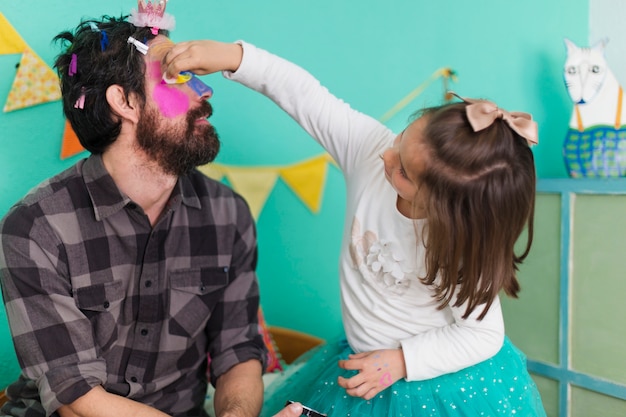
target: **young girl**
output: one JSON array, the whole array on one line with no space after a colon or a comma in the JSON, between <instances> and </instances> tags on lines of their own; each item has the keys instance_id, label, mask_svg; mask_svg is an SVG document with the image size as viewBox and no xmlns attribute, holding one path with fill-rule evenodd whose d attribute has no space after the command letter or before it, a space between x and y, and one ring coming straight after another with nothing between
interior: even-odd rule
<instances>
[{"instance_id":1,"label":"young girl","mask_svg":"<svg viewBox=\"0 0 626 417\"><path fill-rule=\"evenodd\" d=\"M537 389L527 372L525 356L506 338L498 293L516 296L520 288L514 272L531 248L535 194L534 158L528 143L536 143L537 127L527 114L509 113L486 101L465 100L425 110L397 136L376 120L358 112L329 93L319 82L302 68L244 42L227 44L210 41L195 41L176 45L164 60L163 67L171 77L184 70L202 74L224 71L223 75L259 92L275 101L333 156L345 175L347 187L347 207L340 267L342 307L346 340L327 345L307 356L300 369L277 386L271 386L264 408L264 416L273 414L290 399L330 416L545 416ZM516 256L513 245L527 225L528 239L524 253Z\"/></svg>"}]
</instances>

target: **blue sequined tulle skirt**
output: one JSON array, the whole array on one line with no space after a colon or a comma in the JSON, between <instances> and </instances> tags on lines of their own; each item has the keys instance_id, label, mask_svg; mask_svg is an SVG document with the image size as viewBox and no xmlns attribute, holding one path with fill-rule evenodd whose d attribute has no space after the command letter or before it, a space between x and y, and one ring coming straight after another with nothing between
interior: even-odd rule
<instances>
[{"instance_id":1,"label":"blue sequined tulle skirt","mask_svg":"<svg viewBox=\"0 0 626 417\"><path fill-rule=\"evenodd\" d=\"M321 346L308 353L289 366L283 377L279 378L266 388L264 408L261 417L270 417L283 408L287 400L297 401L331 417L419 417L424 416L442 417L509 416L522 417L546 415L536 386L527 371L525 355L512 344L507 337L500 352L490 359L452 374L447 374L430 380L409 382L401 379L370 400L349 396L337 383L337 376L351 377L357 372L340 369L337 365L338 359L345 359L353 352L345 340Z\"/></svg>"}]
</instances>

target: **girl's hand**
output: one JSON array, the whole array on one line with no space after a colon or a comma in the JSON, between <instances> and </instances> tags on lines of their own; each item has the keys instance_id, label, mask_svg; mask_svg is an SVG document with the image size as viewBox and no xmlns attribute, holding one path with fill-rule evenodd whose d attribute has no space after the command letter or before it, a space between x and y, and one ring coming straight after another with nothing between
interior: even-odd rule
<instances>
[{"instance_id":1,"label":"girl's hand","mask_svg":"<svg viewBox=\"0 0 626 417\"><path fill-rule=\"evenodd\" d=\"M197 41L182 42L175 45L164 57L162 61L162 68L166 73L167 76L173 78L181 72L185 71L189 71L199 75L208 74L226 70L229 71L235 71L239 68L243 55L243 50L241 45L233 43L225 43L209 40L201 40Z\"/></svg>"},{"instance_id":2,"label":"girl's hand","mask_svg":"<svg viewBox=\"0 0 626 417\"><path fill-rule=\"evenodd\" d=\"M370 352L366 352L350 355L348 360L339 360L339 367L348 370L357 370L358 374L348 379L341 377L338 378L338 384L345 389L349 395L362 398L366 400L372 399L375 395L387 388L400 379L406 377L406 368L403 353L401 349L389 349Z\"/></svg>"}]
</instances>

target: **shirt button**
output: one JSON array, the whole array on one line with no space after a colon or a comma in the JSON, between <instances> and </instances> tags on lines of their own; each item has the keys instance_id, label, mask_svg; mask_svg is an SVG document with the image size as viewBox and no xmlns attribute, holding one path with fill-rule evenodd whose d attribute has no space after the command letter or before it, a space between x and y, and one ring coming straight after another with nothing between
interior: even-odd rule
<instances>
[{"instance_id":1,"label":"shirt button","mask_svg":"<svg viewBox=\"0 0 626 417\"><path fill-rule=\"evenodd\" d=\"M134 376L130 378L131 382L137 383L136 382L138 381L137 377Z\"/></svg>"},{"instance_id":2,"label":"shirt button","mask_svg":"<svg viewBox=\"0 0 626 417\"><path fill-rule=\"evenodd\" d=\"M103 304L103 307L106 309L108 309L110 305L111 304L107 301L106 300Z\"/></svg>"},{"instance_id":3,"label":"shirt button","mask_svg":"<svg viewBox=\"0 0 626 417\"><path fill-rule=\"evenodd\" d=\"M142 329L140 333L141 333L142 336L146 336L148 334L148 330L146 329Z\"/></svg>"},{"instance_id":4,"label":"shirt button","mask_svg":"<svg viewBox=\"0 0 626 417\"><path fill-rule=\"evenodd\" d=\"M128 208L132 210L136 209L137 207L137 205L135 203L131 202L130 201L127 205Z\"/></svg>"},{"instance_id":5,"label":"shirt button","mask_svg":"<svg viewBox=\"0 0 626 417\"><path fill-rule=\"evenodd\" d=\"M152 281L146 281L145 283L145 287L151 287L152 285Z\"/></svg>"}]
</instances>

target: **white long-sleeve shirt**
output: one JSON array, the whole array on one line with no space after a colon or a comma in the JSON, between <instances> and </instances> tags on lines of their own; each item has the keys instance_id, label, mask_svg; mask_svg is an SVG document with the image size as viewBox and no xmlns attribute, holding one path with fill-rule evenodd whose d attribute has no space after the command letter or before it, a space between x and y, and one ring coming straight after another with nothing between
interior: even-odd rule
<instances>
[{"instance_id":1,"label":"white long-sleeve shirt","mask_svg":"<svg viewBox=\"0 0 626 417\"><path fill-rule=\"evenodd\" d=\"M237 72L224 72L225 77L236 81L269 97L293 118L332 155L344 174L347 186L347 207L340 261L341 298L344 328L350 346L357 352L402 347L407 369L407 380L422 380L457 371L482 361L496 354L502 345L504 337L504 325L499 299L495 299L483 321L476 320L482 311L481 305L466 319L461 319L467 306L438 308L432 289L418 280L425 275L424 252L421 236L425 221L406 218L396 208L397 194L385 178L383 162L379 156L391 145L396 135L380 122L355 110L331 94L310 74L294 64L244 42L240 42L244 49L243 59Z\"/></svg>"}]
</instances>

